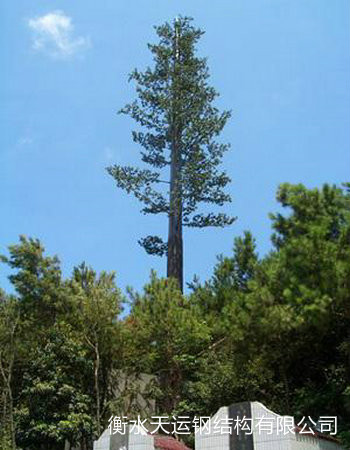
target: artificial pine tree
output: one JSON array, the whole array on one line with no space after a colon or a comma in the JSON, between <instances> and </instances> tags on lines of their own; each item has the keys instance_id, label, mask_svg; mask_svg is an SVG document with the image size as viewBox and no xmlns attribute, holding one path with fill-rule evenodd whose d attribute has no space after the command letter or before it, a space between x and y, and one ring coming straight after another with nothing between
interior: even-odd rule
<instances>
[{"instance_id":1,"label":"artificial pine tree","mask_svg":"<svg viewBox=\"0 0 350 450\"><path fill-rule=\"evenodd\" d=\"M221 206L232 199L223 190L230 180L226 173L218 169L224 153L229 146L215 140L224 127L230 115L229 111L220 112L212 103L219 94L208 83L209 74L206 59L196 57L196 44L204 32L192 26L192 19L180 17L171 24L167 23L155 28L160 39L158 44L147 45L153 54L154 66L142 72L134 69L129 78L135 81L138 98L133 102L125 106L120 112L131 116L144 130L132 132L133 140L142 146L141 159L154 169L115 165L107 168L108 173L116 180L117 186L136 196L144 205L142 212L146 214L167 214L169 224L167 244L158 236L148 236L138 241L150 255L167 255L167 276L178 280L179 287L183 290L183 227L204 227L211 226L222 227L232 224L234 218L222 213L197 213L197 209L200 204L208 203Z\"/></svg>"}]
</instances>

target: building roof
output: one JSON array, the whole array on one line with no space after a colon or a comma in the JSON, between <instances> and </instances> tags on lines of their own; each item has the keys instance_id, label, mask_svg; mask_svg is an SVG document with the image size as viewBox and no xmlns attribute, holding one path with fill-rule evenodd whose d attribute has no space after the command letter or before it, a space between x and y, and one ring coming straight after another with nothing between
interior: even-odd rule
<instances>
[{"instance_id":1,"label":"building roof","mask_svg":"<svg viewBox=\"0 0 350 450\"><path fill-rule=\"evenodd\" d=\"M154 438L154 445L156 449L163 450L192 450L184 444L184 443L174 438L175 437L160 435L155 435Z\"/></svg>"},{"instance_id":2,"label":"building roof","mask_svg":"<svg viewBox=\"0 0 350 450\"><path fill-rule=\"evenodd\" d=\"M311 432L311 428L304 430L303 429L303 433L299 433L302 431L302 428L298 426L296 426L295 429L296 433L300 434L299 435L312 437L329 441L339 444L340 444L340 441L336 438L333 436L318 432L319 431L313 430ZM308 430L309 432L309 433L307 432Z\"/></svg>"}]
</instances>

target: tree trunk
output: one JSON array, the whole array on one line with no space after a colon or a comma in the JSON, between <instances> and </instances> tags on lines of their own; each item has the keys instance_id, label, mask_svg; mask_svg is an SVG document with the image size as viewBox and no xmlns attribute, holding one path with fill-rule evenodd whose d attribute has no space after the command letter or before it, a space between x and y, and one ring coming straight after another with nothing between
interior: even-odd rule
<instances>
[{"instance_id":1,"label":"tree trunk","mask_svg":"<svg viewBox=\"0 0 350 450\"><path fill-rule=\"evenodd\" d=\"M179 189L180 191L179 172L177 161L172 161L171 170L171 181L170 204L169 226L168 241L167 270L167 276L174 278L178 281L179 287L183 292L183 251L182 228L182 207ZM173 160L176 156L175 154Z\"/></svg>"},{"instance_id":2,"label":"tree trunk","mask_svg":"<svg viewBox=\"0 0 350 450\"><path fill-rule=\"evenodd\" d=\"M183 290L183 250L182 227L182 200L181 177L181 151L180 138L181 134L177 110L177 90L176 86L177 68L177 64L179 59L178 40L178 34L177 25L175 21L174 63L174 73L172 83L173 96L171 132L172 137L171 150L170 185L170 202L169 220L168 243L167 268L167 277L175 278L178 282L181 293Z\"/></svg>"},{"instance_id":3,"label":"tree trunk","mask_svg":"<svg viewBox=\"0 0 350 450\"><path fill-rule=\"evenodd\" d=\"M11 444L12 450L16 450L15 429L13 411L14 407L13 403L12 386L12 376L15 357L15 342L14 342L17 325L18 322L16 321L11 331L10 338L10 355L7 369L6 370L1 360L1 354L0 357L0 371L3 379L5 391L4 395L5 399L4 414L4 421L6 421L6 414L7 398L8 400L8 417L10 433Z\"/></svg>"},{"instance_id":4,"label":"tree trunk","mask_svg":"<svg viewBox=\"0 0 350 450\"><path fill-rule=\"evenodd\" d=\"M100 357L98 345L98 343L96 343L95 348L95 352L96 358L95 362L94 379L95 384L96 400L96 411L97 427L97 431L99 437L101 433L101 428L100 407L100 398L99 379Z\"/></svg>"},{"instance_id":5,"label":"tree trunk","mask_svg":"<svg viewBox=\"0 0 350 450\"><path fill-rule=\"evenodd\" d=\"M13 412L14 407L13 402L12 389L13 388L9 387L9 415L10 429L11 441L12 449L15 450L16 450L16 445L15 430Z\"/></svg>"},{"instance_id":6,"label":"tree trunk","mask_svg":"<svg viewBox=\"0 0 350 450\"><path fill-rule=\"evenodd\" d=\"M2 390L2 406L3 404L2 413L2 417L0 423L4 425L6 421L7 409L7 391L4 383L4 387Z\"/></svg>"}]
</instances>

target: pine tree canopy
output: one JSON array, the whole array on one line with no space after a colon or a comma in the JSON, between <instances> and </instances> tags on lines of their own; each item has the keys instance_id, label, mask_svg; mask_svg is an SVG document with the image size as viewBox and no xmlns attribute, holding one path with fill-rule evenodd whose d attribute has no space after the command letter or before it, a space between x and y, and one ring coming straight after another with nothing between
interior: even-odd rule
<instances>
[{"instance_id":1,"label":"pine tree canopy","mask_svg":"<svg viewBox=\"0 0 350 450\"><path fill-rule=\"evenodd\" d=\"M206 59L196 56L196 45L204 32L192 26L192 19L180 17L173 23L155 27L160 43L147 45L153 55L154 66L142 72L134 69L129 78L136 83L137 99L123 108L120 112L130 116L140 125L140 129L132 133L133 141L141 145L141 158L146 168L115 165L107 168L108 173L115 179L117 186L134 195L144 204L142 212L146 214L165 213L169 218L177 211L182 226L203 228L209 226L222 227L232 224L235 219L223 213L207 212L197 212L198 207L206 203L221 206L230 201L230 196L223 190L231 179L219 167L224 153L228 150L229 145L219 142L217 138L231 115L229 111L220 112L213 104L218 94L208 83L209 73ZM149 236L138 241L148 253L162 255L168 252L168 246L159 236Z\"/></svg>"}]
</instances>

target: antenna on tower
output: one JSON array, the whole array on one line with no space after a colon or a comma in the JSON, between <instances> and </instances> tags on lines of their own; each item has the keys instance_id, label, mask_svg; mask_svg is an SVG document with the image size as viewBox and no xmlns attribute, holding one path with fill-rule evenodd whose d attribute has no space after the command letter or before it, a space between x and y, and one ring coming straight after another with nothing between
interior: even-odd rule
<instances>
[{"instance_id":1,"label":"antenna on tower","mask_svg":"<svg viewBox=\"0 0 350 450\"><path fill-rule=\"evenodd\" d=\"M179 47L178 43L179 39L179 30L178 28L179 18L180 17L176 16L174 21L175 37L175 57L177 61L179 58Z\"/></svg>"}]
</instances>

